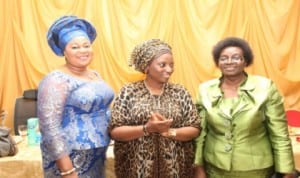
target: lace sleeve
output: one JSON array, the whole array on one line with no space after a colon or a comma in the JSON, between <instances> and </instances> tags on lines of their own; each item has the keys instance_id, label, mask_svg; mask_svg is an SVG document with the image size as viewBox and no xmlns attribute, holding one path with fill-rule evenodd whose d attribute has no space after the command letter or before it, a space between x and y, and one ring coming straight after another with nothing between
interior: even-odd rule
<instances>
[{"instance_id":1,"label":"lace sleeve","mask_svg":"<svg viewBox=\"0 0 300 178\"><path fill-rule=\"evenodd\" d=\"M51 160L56 160L60 158L60 157L69 153L69 148L67 140L61 126L62 116L64 109L65 102L67 97L69 88L68 83L61 75L50 74L40 83L38 91L38 114L40 126L40 130L42 135L42 148L44 152L46 152Z\"/></svg>"}]
</instances>

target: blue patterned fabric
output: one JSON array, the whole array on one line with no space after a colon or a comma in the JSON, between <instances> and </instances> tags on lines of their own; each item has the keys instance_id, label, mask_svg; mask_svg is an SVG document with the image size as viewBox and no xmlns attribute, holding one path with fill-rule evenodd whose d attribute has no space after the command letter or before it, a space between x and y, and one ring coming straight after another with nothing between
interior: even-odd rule
<instances>
[{"instance_id":1,"label":"blue patterned fabric","mask_svg":"<svg viewBox=\"0 0 300 178\"><path fill-rule=\"evenodd\" d=\"M87 21L83 19L81 19L75 16L63 16L56 20L53 24L49 29L47 35L48 44L56 55L60 56L64 56L63 52L67 43L72 39L75 37L79 36L83 36L90 40L91 44L94 41L97 35L96 31L92 24Z\"/></svg>"},{"instance_id":2,"label":"blue patterned fabric","mask_svg":"<svg viewBox=\"0 0 300 178\"><path fill-rule=\"evenodd\" d=\"M80 178L87 177L103 177L98 170L103 169L105 158L105 153L110 141L107 129L110 117L110 111L109 106L113 99L114 95L113 91L104 81L100 79L96 81L85 81L64 73L60 71L56 70L47 75L40 83L38 91L38 115L40 123L40 128L42 135L41 147L43 160L44 173L46 178L59 177L59 172L54 161L66 155L70 155L74 165L77 169Z\"/></svg>"},{"instance_id":3,"label":"blue patterned fabric","mask_svg":"<svg viewBox=\"0 0 300 178\"><path fill-rule=\"evenodd\" d=\"M74 150L70 155L71 160L73 161L73 165L75 166L80 178L105 178L105 166L106 152L107 148L106 147L102 147L97 149L81 150ZM60 173L60 172L54 161L49 161L46 156L48 155L43 155L44 177L45 178L61 178Z\"/></svg>"}]
</instances>

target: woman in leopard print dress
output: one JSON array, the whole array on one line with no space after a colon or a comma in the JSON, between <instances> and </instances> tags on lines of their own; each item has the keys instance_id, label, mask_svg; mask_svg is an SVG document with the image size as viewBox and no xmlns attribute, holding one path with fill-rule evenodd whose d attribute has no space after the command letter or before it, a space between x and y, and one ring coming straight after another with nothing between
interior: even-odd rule
<instances>
[{"instance_id":1,"label":"woman in leopard print dress","mask_svg":"<svg viewBox=\"0 0 300 178\"><path fill-rule=\"evenodd\" d=\"M158 39L151 39L136 46L131 55L131 64L139 71L145 74L144 80L125 85L121 90L114 103L112 111L112 116L109 127L111 136L115 141L114 149L115 159L115 169L117 178L189 178L193 177L193 168L194 150L193 139L199 135L200 129L200 120L196 108L188 91L182 85L169 83L168 81L174 70L174 66L173 57L170 46L166 43Z\"/></svg>"}]
</instances>

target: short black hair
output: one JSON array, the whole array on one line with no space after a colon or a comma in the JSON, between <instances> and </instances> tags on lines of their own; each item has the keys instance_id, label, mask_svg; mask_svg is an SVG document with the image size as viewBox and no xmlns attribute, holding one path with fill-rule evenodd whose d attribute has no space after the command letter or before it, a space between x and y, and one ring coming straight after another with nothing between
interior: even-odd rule
<instances>
[{"instance_id":1,"label":"short black hair","mask_svg":"<svg viewBox=\"0 0 300 178\"><path fill-rule=\"evenodd\" d=\"M236 47L241 48L242 52L243 50L243 54L244 60L245 60L247 65L245 66L250 66L253 62L253 58L254 58L252 50L249 45L247 41L243 39L235 37L228 37L218 42L213 48L212 53L215 64L216 64L217 67L218 65L219 60L222 50L228 47Z\"/></svg>"}]
</instances>

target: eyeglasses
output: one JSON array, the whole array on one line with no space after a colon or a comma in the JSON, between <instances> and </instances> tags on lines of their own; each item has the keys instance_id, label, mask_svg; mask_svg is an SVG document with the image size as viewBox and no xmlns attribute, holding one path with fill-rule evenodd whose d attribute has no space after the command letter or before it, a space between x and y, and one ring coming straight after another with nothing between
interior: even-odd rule
<instances>
[{"instance_id":1,"label":"eyeglasses","mask_svg":"<svg viewBox=\"0 0 300 178\"><path fill-rule=\"evenodd\" d=\"M234 55L230 57L226 56L222 56L219 58L219 62L223 62L222 63L231 61L232 62L239 62L243 60L244 59L243 56L238 55Z\"/></svg>"}]
</instances>

